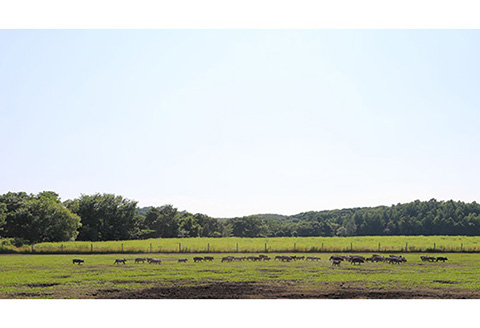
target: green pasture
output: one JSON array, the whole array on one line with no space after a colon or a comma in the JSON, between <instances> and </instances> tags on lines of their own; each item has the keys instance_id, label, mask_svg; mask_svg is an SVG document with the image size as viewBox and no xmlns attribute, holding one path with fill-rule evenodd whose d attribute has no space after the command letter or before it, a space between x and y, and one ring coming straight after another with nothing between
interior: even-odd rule
<instances>
[{"instance_id":1,"label":"green pasture","mask_svg":"<svg viewBox=\"0 0 480 328\"><path fill-rule=\"evenodd\" d=\"M221 263L220 258L228 254L214 255L214 262L193 263L194 254L152 254L163 261L161 265L134 263L135 254L95 254L78 256L63 254L59 255L38 255L10 254L0 255L0 298L94 298L99 292L134 290L162 286L186 286L199 283L251 281L290 286L307 289L343 282L355 283L366 288L396 288L400 289L419 288L465 289L476 291L480 290L480 254L457 253L448 255L447 263L427 263L420 260L420 253L412 253L404 254L408 261L400 265L393 265L385 263L366 263L359 266L344 263L338 268L333 268L328 260L330 254L318 254L323 259L318 262L303 261L289 262L270 261L266 262L243 262ZM124 257L128 259L127 264L113 265L114 259ZM74 265L71 260L76 257L86 260L83 265ZM190 260L186 263L177 263L179 257L185 257Z\"/></svg>"},{"instance_id":2,"label":"green pasture","mask_svg":"<svg viewBox=\"0 0 480 328\"><path fill-rule=\"evenodd\" d=\"M41 253L135 253L176 253L180 252L187 253L201 253L210 252L219 253L242 252L349 252L353 251L364 252L480 252L480 237L454 236L363 236L361 237L291 237L269 238L164 238L141 240L111 241L99 242L83 242L79 241L71 242L46 243L7 249L7 251L26 253L36 252Z\"/></svg>"}]
</instances>

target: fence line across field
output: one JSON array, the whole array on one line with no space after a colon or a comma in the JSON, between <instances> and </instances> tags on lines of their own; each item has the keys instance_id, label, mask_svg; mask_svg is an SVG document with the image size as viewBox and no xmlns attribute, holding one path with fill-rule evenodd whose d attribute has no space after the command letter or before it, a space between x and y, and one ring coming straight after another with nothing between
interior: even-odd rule
<instances>
[{"instance_id":1,"label":"fence line across field","mask_svg":"<svg viewBox=\"0 0 480 328\"><path fill-rule=\"evenodd\" d=\"M407 241L404 247L385 246L380 243L375 246L365 246L355 247L355 243L351 242L343 247L334 246L330 247L325 243L309 246L297 246L297 243L292 243L290 247L271 247L268 243L264 243L263 248L259 245L255 246L243 246L239 243L235 243L232 248L221 247L217 247L212 243L206 243L203 248L196 246L192 247L183 245L179 242L177 248L170 248L150 243L148 248L143 248L124 246L124 243L118 243L116 247L112 245L105 246L101 245L96 247L94 243L86 244L82 246L70 246L63 244L54 246L36 245L31 245L30 248L23 248L12 251L14 253L85 253L235 253L270 253L293 252L299 253L344 252L378 252L382 253L389 252L472 252L480 252L477 247L466 248L462 242L456 247L448 246L450 247L440 246L435 242L429 247L425 247L409 246ZM9 251L2 247L1 249L4 253Z\"/></svg>"}]
</instances>

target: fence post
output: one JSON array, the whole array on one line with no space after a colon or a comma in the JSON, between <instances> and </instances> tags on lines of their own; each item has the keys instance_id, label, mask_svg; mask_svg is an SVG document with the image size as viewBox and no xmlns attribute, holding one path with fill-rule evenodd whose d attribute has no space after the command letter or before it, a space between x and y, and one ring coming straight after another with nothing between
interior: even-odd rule
<instances>
[{"instance_id":1,"label":"fence post","mask_svg":"<svg viewBox=\"0 0 480 328\"><path fill-rule=\"evenodd\" d=\"M265 252L267 252L267 243L265 243Z\"/></svg>"},{"instance_id":2,"label":"fence post","mask_svg":"<svg viewBox=\"0 0 480 328\"><path fill-rule=\"evenodd\" d=\"M405 252L408 252L408 243L407 241L405 248Z\"/></svg>"},{"instance_id":3,"label":"fence post","mask_svg":"<svg viewBox=\"0 0 480 328\"><path fill-rule=\"evenodd\" d=\"M463 253L463 243L461 243L461 250Z\"/></svg>"},{"instance_id":4,"label":"fence post","mask_svg":"<svg viewBox=\"0 0 480 328\"><path fill-rule=\"evenodd\" d=\"M207 245L207 251L209 252L210 247L209 246L209 242Z\"/></svg>"},{"instance_id":5,"label":"fence post","mask_svg":"<svg viewBox=\"0 0 480 328\"><path fill-rule=\"evenodd\" d=\"M121 252L123 253L124 250L123 243L121 245Z\"/></svg>"},{"instance_id":6,"label":"fence post","mask_svg":"<svg viewBox=\"0 0 480 328\"><path fill-rule=\"evenodd\" d=\"M179 243L179 254L181 251L181 243Z\"/></svg>"},{"instance_id":7,"label":"fence post","mask_svg":"<svg viewBox=\"0 0 480 328\"><path fill-rule=\"evenodd\" d=\"M294 243L294 253L296 250L296 243Z\"/></svg>"},{"instance_id":8,"label":"fence post","mask_svg":"<svg viewBox=\"0 0 480 328\"><path fill-rule=\"evenodd\" d=\"M63 244L61 244L61 251L63 254Z\"/></svg>"},{"instance_id":9,"label":"fence post","mask_svg":"<svg viewBox=\"0 0 480 328\"><path fill-rule=\"evenodd\" d=\"M152 243L150 243L150 253L152 253Z\"/></svg>"},{"instance_id":10,"label":"fence post","mask_svg":"<svg viewBox=\"0 0 480 328\"><path fill-rule=\"evenodd\" d=\"M236 243L236 250L237 254L239 250L238 247L238 243Z\"/></svg>"},{"instance_id":11,"label":"fence post","mask_svg":"<svg viewBox=\"0 0 480 328\"><path fill-rule=\"evenodd\" d=\"M433 251L434 250L435 252L436 247L436 243L434 243Z\"/></svg>"},{"instance_id":12,"label":"fence post","mask_svg":"<svg viewBox=\"0 0 480 328\"><path fill-rule=\"evenodd\" d=\"M322 242L321 249L322 253L324 249L324 244Z\"/></svg>"},{"instance_id":13,"label":"fence post","mask_svg":"<svg viewBox=\"0 0 480 328\"><path fill-rule=\"evenodd\" d=\"M32 254L34 251L34 246L32 243L31 248Z\"/></svg>"},{"instance_id":14,"label":"fence post","mask_svg":"<svg viewBox=\"0 0 480 328\"><path fill-rule=\"evenodd\" d=\"M380 252L381 245L382 244L378 243L378 251Z\"/></svg>"},{"instance_id":15,"label":"fence post","mask_svg":"<svg viewBox=\"0 0 480 328\"><path fill-rule=\"evenodd\" d=\"M91 252L93 252L93 242L91 245Z\"/></svg>"},{"instance_id":16,"label":"fence post","mask_svg":"<svg viewBox=\"0 0 480 328\"><path fill-rule=\"evenodd\" d=\"M353 243L351 243L351 247L350 248L352 252L353 250Z\"/></svg>"}]
</instances>

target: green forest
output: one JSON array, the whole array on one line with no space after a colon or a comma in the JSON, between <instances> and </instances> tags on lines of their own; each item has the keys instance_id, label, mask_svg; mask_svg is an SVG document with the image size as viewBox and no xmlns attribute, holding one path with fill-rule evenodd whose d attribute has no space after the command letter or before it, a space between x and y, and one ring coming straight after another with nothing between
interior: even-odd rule
<instances>
[{"instance_id":1,"label":"green forest","mask_svg":"<svg viewBox=\"0 0 480 328\"><path fill-rule=\"evenodd\" d=\"M119 195L105 194L82 195L77 199L62 201L57 192L45 191L37 194L29 194L25 192L9 192L0 196L0 237L11 241L16 246L45 242L72 241L102 241L159 238L220 237L284 237L349 236L428 235L455 235L480 236L480 206L477 202L468 203L457 201L417 200L409 203L384 206L305 212L290 216L274 214L261 214L231 218L215 218L199 213L194 214L179 210L170 204L158 207L137 207L137 201L127 199Z\"/></svg>"}]
</instances>

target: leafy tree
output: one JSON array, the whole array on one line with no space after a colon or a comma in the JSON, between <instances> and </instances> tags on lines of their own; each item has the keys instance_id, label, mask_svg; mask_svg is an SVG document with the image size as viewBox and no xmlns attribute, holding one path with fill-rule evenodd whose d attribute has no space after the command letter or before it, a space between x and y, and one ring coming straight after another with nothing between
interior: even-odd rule
<instances>
[{"instance_id":1,"label":"leafy tree","mask_svg":"<svg viewBox=\"0 0 480 328\"><path fill-rule=\"evenodd\" d=\"M55 192L51 191L42 191L44 192L40 192L36 197L36 198L50 201L55 202L61 204L61 200L59 194Z\"/></svg>"},{"instance_id":2,"label":"leafy tree","mask_svg":"<svg viewBox=\"0 0 480 328\"><path fill-rule=\"evenodd\" d=\"M21 237L33 243L42 242L49 242L75 240L78 233L77 229L81 226L79 217L63 206L58 202L52 199L45 198L41 198L30 201L28 205L27 214L26 220L31 219L29 232L23 236L19 235L16 237Z\"/></svg>"},{"instance_id":3,"label":"leafy tree","mask_svg":"<svg viewBox=\"0 0 480 328\"><path fill-rule=\"evenodd\" d=\"M347 235L350 236L356 235L357 226L353 217L347 217L344 221L343 225L346 230Z\"/></svg>"},{"instance_id":4,"label":"leafy tree","mask_svg":"<svg viewBox=\"0 0 480 328\"><path fill-rule=\"evenodd\" d=\"M206 216L206 215L198 213L193 216L196 221L201 227L200 232L200 237L220 237L226 235L226 230L224 224L220 220Z\"/></svg>"},{"instance_id":5,"label":"leafy tree","mask_svg":"<svg viewBox=\"0 0 480 328\"><path fill-rule=\"evenodd\" d=\"M193 216L189 215L186 216L179 219L179 237L199 237L200 235L201 227Z\"/></svg>"},{"instance_id":6,"label":"leafy tree","mask_svg":"<svg viewBox=\"0 0 480 328\"><path fill-rule=\"evenodd\" d=\"M7 214L7 218L5 228L5 236L10 237L15 237L31 243L61 241L74 240L78 233L77 229L81 226L79 217L63 206L57 194L50 192L42 192L35 196L24 193L10 193L0 196L1 202L6 202Z\"/></svg>"},{"instance_id":7,"label":"leafy tree","mask_svg":"<svg viewBox=\"0 0 480 328\"><path fill-rule=\"evenodd\" d=\"M81 217L82 222L82 226L79 232L78 240L98 241L105 240L122 240L135 238L139 233L139 225L136 207L137 202L112 194L97 194L91 195L82 195L79 199L66 203L69 208Z\"/></svg>"},{"instance_id":8,"label":"leafy tree","mask_svg":"<svg viewBox=\"0 0 480 328\"><path fill-rule=\"evenodd\" d=\"M346 236L348 235L348 231L347 230L344 226L341 226L337 229L336 234L338 236Z\"/></svg>"},{"instance_id":9,"label":"leafy tree","mask_svg":"<svg viewBox=\"0 0 480 328\"><path fill-rule=\"evenodd\" d=\"M232 232L233 236L238 237L262 237L267 235L267 227L260 218L253 216L248 217L238 218L232 219L230 223L232 228Z\"/></svg>"},{"instance_id":10,"label":"leafy tree","mask_svg":"<svg viewBox=\"0 0 480 328\"><path fill-rule=\"evenodd\" d=\"M146 227L152 231L151 237L159 237L168 238L177 237L178 233L179 223L177 216L177 209L170 205L166 205L161 207L150 207L145 216L144 223Z\"/></svg>"},{"instance_id":11,"label":"leafy tree","mask_svg":"<svg viewBox=\"0 0 480 328\"><path fill-rule=\"evenodd\" d=\"M8 212L12 212L21 207L22 203L27 200L29 200L33 198L33 196L28 194L24 192L8 192L8 193L1 195L0 196L0 202L5 204L7 206L7 210Z\"/></svg>"}]
</instances>

